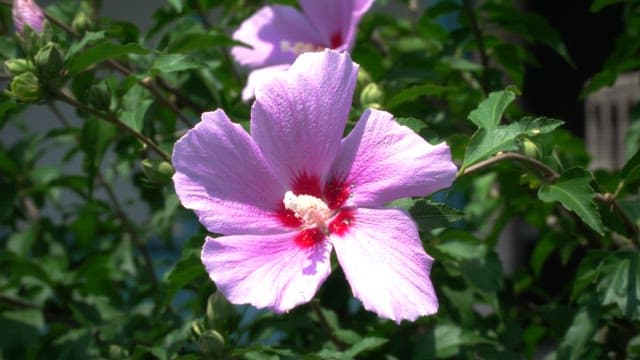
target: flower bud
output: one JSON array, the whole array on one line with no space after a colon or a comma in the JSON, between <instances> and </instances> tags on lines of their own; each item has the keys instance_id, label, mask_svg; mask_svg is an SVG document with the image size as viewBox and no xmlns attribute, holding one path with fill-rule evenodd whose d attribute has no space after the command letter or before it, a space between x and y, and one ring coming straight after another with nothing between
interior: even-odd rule
<instances>
[{"instance_id":1,"label":"flower bud","mask_svg":"<svg viewBox=\"0 0 640 360\"><path fill-rule=\"evenodd\" d=\"M201 336L198 340L199 346L202 353L211 358L220 358L224 351L225 342L223 336L218 332L214 330L206 330Z\"/></svg>"},{"instance_id":2,"label":"flower bud","mask_svg":"<svg viewBox=\"0 0 640 360\"><path fill-rule=\"evenodd\" d=\"M32 0L14 0L12 11L12 15L15 27L18 33L22 34L26 25L38 33L41 33L43 29L44 15L40 7Z\"/></svg>"},{"instance_id":3,"label":"flower bud","mask_svg":"<svg viewBox=\"0 0 640 360\"><path fill-rule=\"evenodd\" d=\"M365 86L371 82L371 80L370 76L364 69L360 68L357 75L357 85L360 86Z\"/></svg>"},{"instance_id":4,"label":"flower bud","mask_svg":"<svg viewBox=\"0 0 640 360\"><path fill-rule=\"evenodd\" d=\"M93 10L91 6L86 2L81 2L80 9L76 14L72 21L71 26L76 32L81 34L85 32L94 28L94 23L92 17Z\"/></svg>"},{"instance_id":5,"label":"flower bud","mask_svg":"<svg viewBox=\"0 0 640 360\"><path fill-rule=\"evenodd\" d=\"M365 107L380 108L380 103L384 97L384 93L377 84L373 83L368 83L370 84L366 85L360 94L360 100L363 106Z\"/></svg>"},{"instance_id":6,"label":"flower bud","mask_svg":"<svg viewBox=\"0 0 640 360\"><path fill-rule=\"evenodd\" d=\"M143 159L141 163L141 167L143 172L151 183L160 184L165 184L170 182L173 175L175 171L173 167L169 162L162 160Z\"/></svg>"},{"instance_id":7,"label":"flower bud","mask_svg":"<svg viewBox=\"0 0 640 360\"><path fill-rule=\"evenodd\" d=\"M37 52L34 58L34 60L37 72L43 82L48 82L49 80L58 78L60 76L64 63L62 52L58 45L54 43L48 43Z\"/></svg>"},{"instance_id":8,"label":"flower bud","mask_svg":"<svg viewBox=\"0 0 640 360\"><path fill-rule=\"evenodd\" d=\"M35 69L33 65L29 60L20 58L16 58L14 59L9 59L4 62L4 66L7 73L14 77L23 73L28 72L33 72Z\"/></svg>"},{"instance_id":9,"label":"flower bud","mask_svg":"<svg viewBox=\"0 0 640 360\"><path fill-rule=\"evenodd\" d=\"M103 111L107 111L110 109L111 99L111 93L106 83L101 82L91 86L88 92L88 101L91 106L99 110Z\"/></svg>"},{"instance_id":10,"label":"flower bud","mask_svg":"<svg viewBox=\"0 0 640 360\"><path fill-rule=\"evenodd\" d=\"M206 314L207 322L210 328L218 329L219 330L224 329L231 318L235 316L235 307L219 293L217 292L209 296L207 303Z\"/></svg>"},{"instance_id":11,"label":"flower bud","mask_svg":"<svg viewBox=\"0 0 640 360\"><path fill-rule=\"evenodd\" d=\"M41 97L42 93L38 78L33 72L25 72L14 77L9 87L7 94L20 102L37 102Z\"/></svg>"},{"instance_id":12,"label":"flower bud","mask_svg":"<svg viewBox=\"0 0 640 360\"><path fill-rule=\"evenodd\" d=\"M540 158L540 151L538 147L534 142L529 139L525 138L522 142L522 146L524 154L529 157L537 159Z\"/></svg>"}]
</instances>

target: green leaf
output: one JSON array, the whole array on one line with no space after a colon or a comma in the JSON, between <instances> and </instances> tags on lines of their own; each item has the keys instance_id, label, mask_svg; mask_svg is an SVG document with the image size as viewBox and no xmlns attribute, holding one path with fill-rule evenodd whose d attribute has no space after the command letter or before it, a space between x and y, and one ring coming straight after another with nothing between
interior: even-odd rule
<instances>
[{"instance_id":1,"label":"green leaf","mask_svg":"<svg viewBox=\"0 0 640 360\"><path fill-rule=\"evenodd\" d=\"M599 280L597 289L601 297L602 305L616 305L622 314L630 320L635 321L640 320L640 255L637 251L623 250L608 256L602 263L600 273L602 275Z\"/></svg>"},{"instance_id":2,"label":"green leaf","mask_svg":"<svg viewBox=\"0 0 640 360\"><path fill-rule=\"evenodd\" d=\"M110 123L91 118L84 123L80 139L80 146L86 155L83 162L84 169L88 177L88 196L92 195L94 181L99 167L109 144L112 140L116 133L116 129L114 125Z\"/></svg>"},{"instance_id":3,"label":"green leaf","mask_svg":"<svg viewBox=\"0 0 640 360\"><path fill-rule=\"evenodd\" d=\"M148 54L149 50L144 48L139 44L135 43L121 44L116 44L106 41L104 41L91 48L81 52L72 58L69 67L70 74L73 75L77 74L93 64L131 54Z\"/></svg>"},{"instance_id":4,"label":"green leaf","mask_svg":"<svg viewBox=\"0 0 640 360\"><path fill-rule=\"evenodd\" d=\"M164 304L166 305L170 303L177 292L199 277L206 274L200 258L200 249L199 245L202 243L204 236L200 235L194 235L189 241L183 250L181 258L176 262L174 266L165 273L163 280L164 285L166 286L167 292L164 298Z\"/></svg>"},{"instance_id":5,"label":"green leaf","mask_svg":"<svg viewBox=\"0 0 640 360\"><path fill-rule=\"evenodd\" d=\"M415 203L410 212L412 216L416 221L421 231L430 231L439 228L448 227L453 222L461 220L464 215L461 211L450 207L445 204L439 203L432 203L421 200Z\"/></svg>"},{"instance_id":6,"label":"green leaf","mask_svg":"<svg viewBox=\"0 0 640 360\"><path fill-rule=\"evenodd\" d=\"M344 352L343 356L349 358L353 358L360 354L375 350L387 343L388 339L377 337L366 337L355 344Z\"/></svg>"},{"instance_id":7,"label":"green leaf","mask_svg":"<svg viewBox=\"0 0 640 360\"><path fill-rule=\"evenodd\" d=\"M182 71L202 67L202 64L191 57L187 55L181 54L161 54L155 58L152 66L150 72L153 76L160 73L166 73Z\"/></svg>"},{"instance_id":8,"label":"green leaf","mask_svg":"<svg viewBox=\"0 0 640 360\"><path fill-rule=\"evenodd\" d=\"M556 355L556 359L581 359L583 354L588 351L588 347L597 329L598 321L600 315L596 307L591 306L580 308L576 314L561 343Z\"/></svg>"},{"instance_id":9,"label":"green leaf","mask_svg":"<svg viewBox=\"0 0 640 360\"><path fill-rule=\"evenodd\" d=\"M85 33L81 40L74 43L70 46L68 51L66 54L67 61L72 58L86 46L94 43L105 38L105 31L92 32L90 31Z\"/></svg>"},{"instance_id":10,"label":"green leaf","mask_svg":"<svg viewBox=\"0 0 640 360\"><path fill-rule=\"evenodd\" d=\"M516 98L516 94L510 90L499 91L490 93L488 97L478 105L478 107L469 114L468 119L470 120L480 128L487 129L491 129L496 128L499 124L503 114L506 109Z\"/></svg>"},{"instance_id":11,"label":"green leaf","mask_svg":"<svg viewBox=\"0 0 640 360\"><path fill-rule=\"evenodd\" d=\"M524 13L516 9L511 2L489 2L483 7L487 10L488 16L488 21L496 23L505 30L519 35L528 42L534 42L543 44L554 50L569 64L574 67L575 66L562 39L561 34L554 28L550 26L546 18L540 15L530 12Z\"/></svg>"},{"instance_id":12,"label":"green leaf","mask_svg":"<svg viewBox=\"0 0 640 360\"><path fill-rule=\"evenodd\" d=\"M444 93L456 90L455 88L433 84L424 84L422 85L414 86L406 88L402 90L395 95L387 102L386 107L389 108L393 108L401 104L406 102L411 101L421 96L431 96L440 95Z\"/></svg>"},{"instance_id":13,"label":"green leaf","mask_svg":"<svg viewBox=\"0 0 640 360\"><path fill-rule=\"evenodd\" d=\"M627 162L624 166L621 172L621 179L627 183L640 179L640 151L637 151Z\"/></svg>"},{"instance_id":14,"label":"green leaf","mask_svg":"<svg viewBox=\"0 0 640 360\"><path fill-rule=\"evenodd\" d=\"M416 118L410 117L405 117L401 118L395 118L396 122L400 124L401 125L406 126L415 132L418 133L423 129L427 128L427 124L422 120Z\"/></svg>"},{"instance_id":15,"label":"green leaf","mask_svg":"<svg viewBox=\"0 0 640 360\"><path fill-rule=\"evenodd\" d=\"M594 0L591 5L590 10L592 12L598 12L602 10L603 8L616 3L624 2L626 0Z\"/></svg>"},{"instance_id":16,"label":"green leaf","mask_svg":"<svg viewBox=\"0 0 640 360\"><path fill-rule=\"evenodd\" d=\"M487 253L484 257L477 256L460 262L460 272L474 288L487 293L494 293L502 287L502 276L503 272L500 260L495 252L492 251Z\"/></svg>"},{"instance_id":17,"label":"green leaf","mask_svg":"<svg viewBox=\"0 0 640 360\"><path fill-rule=\"evenodd\" d=\"M187 53L195 50L204 49L209 49L216 46L222 46L229 47L241 44L231 38L226 34L212 30L207 33L202 33L198 32L194 33L188 33L176 38L167 46L166 51L170 53Z\"/></svg>"},{"instance_id":18,"label":"green leaf","mask_svg":"<svg viewBox=\"0 0 640 360\"><path fill-rule=\"evenodd\" d=\"M575 212L584 222L600 235L604 235L604 228L598 210L593 201L595 193L590 184L592 177L589 172L581 168L574 168L567 171L558 178L554 183L541 186L538 192L538 197L545 202L559 202L568 210Z\"/></svg>"},{"instance_id":19,"label":"green leaf","mask_svg":"<svg viewBox=\"0 0 640 360\"><path fill-rule=\"evenodd\" d=\"M451 358L457 355L464 346L468 346L488 341L454 324L438 323L436 326L428 330L426 334L422 336L414 351L413 359Z\"/></svg>"},{"instance_id":20,"label":"green leaf","mask_svg":"<svg viewBox=\"0 0 640 360\"><path fill-rule=\"evenodd\" d=\"M137 131L141 131L146 113L153 102L153 99L149 93L140 85L136 83L122 96L122 109L119 114L119 118L128 125Z\"/></svg>"},{"instance_id":21,"label":"green leaf","mask_svg":"<svg viewBox=\"0 0 640 360\"><path fill-rule=\"evenodd\" d=\"M498 126L497 128L479 129L472 137L467 147L462 167L463 169L475 163L502 151L508 151L517 149L517 140L524 136L531 137L550 132L563 124L563 121L541 117L536 118L526 117L519 121L505 126Z\"/></svg>"}]
</instances>

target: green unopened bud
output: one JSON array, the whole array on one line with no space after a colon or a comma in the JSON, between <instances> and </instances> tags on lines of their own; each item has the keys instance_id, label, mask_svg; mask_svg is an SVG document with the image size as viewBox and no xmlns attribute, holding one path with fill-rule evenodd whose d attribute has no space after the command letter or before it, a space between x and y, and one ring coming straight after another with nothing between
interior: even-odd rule
<instances>
[{"instance_id":1,"label":"green unopened bud","mask_svg":"<svg viewBox=\"0 0 640 360\"><path fill-rule=\"evenodd\" d=\"M124 359L129 358L129 354L128 354L127 350L120 346L115 344L110 344L108 349L109 353L109 359Z\"/></svg>"},{"instance_id":2,"label":"green unopened bud","mask_svg":"<svg viewBox=\"0 0 640 360\"><path fill-rule=\"evenodd\" d=\"M92 7L86 2L81 2L80 10L76 14L72 21L71 26L75 31L79 33L83 33L94 28L94 22L91 15L92 15L93 11Z\"/></svg>"},{"instance_id":3,"label":"green unopened bud","mask_svg":"<svg viewBox=\"0 0 640 360\"><path fill-rule=\"evenodd\" d=\"M378 85L374 83L370 83L366 85L360 94L360 100L363 106L367 107L378 108L380 107L380 103L384 97L384 93Z\"/></svg>"},{"instance_id":4,"label":"green unopened bud","mask_svg":"<svg viewBox=\"0 0 640 360\"><path fill-rule=\"evenodd\" d=\"M162 160L143 159L141 163L142 170L143 172L151 183L160 184L166 184L170 182L175 170L169 162Z\"/></svg>"},{"instance_id":5,"label":"green unopened bud","mask_svg":"<svg viewBox=\"0 0 640 360\"><path fill-rule=\"evenodd\" d=\"M31 72L25 72L13 78L9 87L7 94L12 97L17 101L26 103L33 102L37 102L42 96L41 88L37 76Z\"/></svg>"},{"instance_id":6,"label":"green unopened bud","mask_svg":"<svg viewBox=\"0 0 640 360\"><path fill-rule=\"evenodd\" d=\"M540 151L538 147L534 142L529 139L525 138L522 142L522 146L524 154L529 157L537 159L540 158Z\"/></svg>"},{"instance_id":7,"label":"green unopened bud","mask_svg":"<svg viewBox=\"0 0 640 360\"><path fill-rule=\"evenodd\" d=\"M4 62L4 66L7 73L14 77L23 73L28 72L33 72L35 69L32 63L26 59L19 58L15 59L9 59Z\"/></svg>"},{"instance_id":8,"label":"green unopened bud","mask_svg":"<svg viewBox=\"0 0 640 360\"><path fill-rule=\"evenodd\" d=\"M88 101L91 106L99 110L106 111L110 110L111 100L111 93L109 88L105 82L101 82L91 86L88 92Z\"/></svg>"},{"instance_id":9,"label":"green unopened bud","mask_svg":"<svg viewBox=\"0 0 640 360\"><path fill-rule=\"evenodd\" d=\"M235 316L235 307L220 294L216 292L208 298L206 312L207 321L210 328L219 329L224 329L231 318Z\"/></svg>"},{"instance_id":10,"label":"green unopened bud","mask_svg":"<svg viewBox=\"0 0 640 360\"><path fill-rule=\"evenodd\" d=\"M198 342L201 352L208 357L217 359L221 357L224 351L225 343L223 336L215 330L206 330L201 336L198 340Z\"/></svg>"},{"instance_id":11,"label":"green unopened bud","mask_svg":"<svg viewBox=\"0 0 640 360\"><path fill-rule=\"evenodd\" d=\"M370 76L364 69L360 68L358 71L357 78L357 85L361 87L363 87L370 83L372 81Z\"/></svg>"},{"instance_id":12,"label":"green unopened bud","mask_svg":"<svg viewBox=\"0 0 640 360\"><path fill-rule=\"evenodd\" d=\"M50 80L58 78L61 74L64 63L62 51L56 43L48 43L38 51L34 57L35 64L38 75L44 82L48 82Z\"/></svg>"}]
</instances>

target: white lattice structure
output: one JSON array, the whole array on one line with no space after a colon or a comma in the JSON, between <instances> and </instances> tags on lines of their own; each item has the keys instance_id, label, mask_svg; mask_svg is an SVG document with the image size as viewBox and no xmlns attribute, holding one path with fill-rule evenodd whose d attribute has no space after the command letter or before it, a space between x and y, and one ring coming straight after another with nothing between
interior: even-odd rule
<instances>
[{"instance_id":1,"label":"white lattice structure","mask_svg":"<svg viewBox=\"0 0 640 360\"><path fill-rule=\"evenodd\" d=\"M624 165L626 157L625 150L625 137L630 125L631 117L631 109L640 99L640 72L622 74L612 86L604 88L588 96L585 102L585 131L587 148L593 159L590 168L617 169Z\"/></svg>"}]
</instances>

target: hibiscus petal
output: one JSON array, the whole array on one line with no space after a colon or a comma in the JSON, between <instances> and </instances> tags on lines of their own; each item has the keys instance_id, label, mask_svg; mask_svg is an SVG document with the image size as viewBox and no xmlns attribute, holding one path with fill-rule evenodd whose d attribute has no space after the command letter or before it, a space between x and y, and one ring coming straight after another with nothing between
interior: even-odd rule
<instances>
[{"instance_id":1,"label":"hibiscus petal","mask_svg":"<svg viewBox=\"0 0 640 360\"><path fill-rule=\"evenodd\" d=\"M292 183L303 173L320 178L327 173L334 159L340 143L350 108L359 65L353 63L347 53L340 53L327 50L319 53L306 53L301 55L283 76L274 78L256 90L256 100L252 108L251 133L265 157L278 175Z\"/></svg>"},{"instance_id":2,"label":"hibiscus petal","mask_svg":"<svg viewBox=\"0 0 640 360\"><path fill-rule=\"evenodd\" d=\"M276 5L264 7L242 23L232 36L236 40L251 46L252 48L237 46L233 47L231 51L233 57L240 64L254 68L285 63L290 64L295 60L297 53L288 49L287 45L294 46L298 43L316 46L322 43L322 39L318 35L316 31L305 16L297 10L289 6Z\"/></svg>"},{"instance_id":3,"label":"hibiscus petal","mask_svg":"<svg viewBox=\"0 0 640 360\"><path fill-rule=\"evenodd\" d=\"M243 101L248 101L254 97L255 89L275 76L282 76L278 74L280 74L287 70L290 66L290 64L286 64L282 65L278 65L270 66L255 70L250 73L247 79L247 84L243 90L242 95Z\"/></svg>"},{"instance_id":4,"label":"hibiscus petal","mask_svg":"<svg viewBox=\"0 0 640 360\"><path fill-rule=\"evenodd\" d=\"M337 257L355 297L361 300L365 308L383 317L391 319L398 323L403 319L410 320L437 312L438 301L429 276L433 260L424 250L420 241L416 226L409 216L399 209L372 209L360 208L355 215L350 228L340 236L332 235L331 240L336 251Z\"/></svg>"},{"instance_id":5,"label":"hibiscus petal","mask_svg":"<svg viewBox=\"0 0 640 360\"><path fill-rule=\"evenodd\" d=\"M349 50L353 45L356 29L361 16L366 12L373 2L373 0L325 0L321 1L313 0L299 0L300 4L305 14L315 27L322 38L323 43L328 47L343 50Z\"/></svg>"},{"instance_id":6,"label":"hibiscus petal","mask_svg":"<svg viewBox=\"0 0 640 360\"><path fill-rule=\"evenodd\" d=\"M376 207L397 199L413 196L423 196L450 186L455 178L457 168L451 160L450 151L446 143L431 145L410 129L397 123L389 113L370 109L365 112L356 126L342 142L340 151L331 172L334 177L345 178L352 187L353 201L358 206Z\"/></svg>"},{"instance_id":7,"label":"hibiscus petal","mask_svg":"<svg viewBox=\"0 0 640 360\"><path fill-rule=\"evenodd\" d=\"M202 224L211 232L226 234L257 234L282 232L283 226L274 214L282 203L282 197L285 191L283 185L277 181L252 139L242 127L231 122L221 109L214 112L203 113L201 121L175 144L172 161L176 171L173 178L177 194L184 207L194 210Z\"/></svg>"},{"instance_id":8,"label":"hibiscus petal","mask_svg":"<svg viewBox=\"0 0 640 360\"><path fill-rule=\"evenodd\" d=\"M277 312L285 312L300 304L309 302L331 271L330 262L331 244L326 240L312 247L304 248L296 245L294 239L297 233L282 234L263 236L227 236L216 238L207 237L202 251L201 258L212 280L229 301L238 304L250 303L258 308L269 308Z\"/></svg>"}]
</instances>

